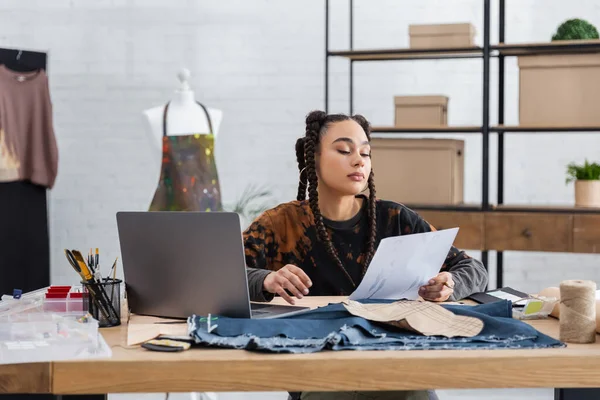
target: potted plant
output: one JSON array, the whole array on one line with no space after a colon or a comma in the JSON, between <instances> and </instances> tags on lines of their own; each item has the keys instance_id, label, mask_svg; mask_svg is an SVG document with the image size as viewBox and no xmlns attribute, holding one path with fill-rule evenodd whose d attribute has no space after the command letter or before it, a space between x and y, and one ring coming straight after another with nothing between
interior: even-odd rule
<instances>
[{"instance_id":1,"label":"potted plant","mask_svg":"<svg viewBox=\"0 0 600 400\"><path fill-rule=\"evenodd\" d=\"M575 205L585 207L600 207L600 164L596 163L589 163L586 159L583 165L578 165L574 163L570 163L567 167L567 174L566 183L575 182Z\"/></svg>"},{"instance_id":2,"label":"potted plant","mask_svg":"<svg viewBox=\"0 0 600 400\"><path fill-rule=\"evenodd\" d=\"M271 190L265 187L260 186L253 184L249 184L244 190L240 197L233 204L224 205L223 209L225 211L238 213L241 219L241 223L243 228L249 224L263 212L276 204L276 201Z\"/></svg>"},{"instance_id":3,"label":"potted plant","mask_svg":"<svg viewBox=\"0 0 600 400\"><path fill-rule=\"evenodd\" d=\"M552 41L567 40L586 40L599 39L599 34L595 26L583 19L578 18L574 18L564 21L556 30L552 37Z\"/></svg>"}]
</instances>

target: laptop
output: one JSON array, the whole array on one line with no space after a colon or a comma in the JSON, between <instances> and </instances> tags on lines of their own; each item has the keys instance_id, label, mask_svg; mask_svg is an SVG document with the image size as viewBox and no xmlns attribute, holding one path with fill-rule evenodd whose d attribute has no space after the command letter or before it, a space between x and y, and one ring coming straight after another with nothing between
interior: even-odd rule
<instances>
[{"instance_id":1,"label":"laptop","mask_svg":"<svg viewBox=\"0 0 600 400\"><path fill-rule=\"evenodd\" d=\"M129 308L134 314L171 318L187 318L194 314L205 316L209 314L235 318L277 318L294 315L308 311L309 307L302 307L250 302L240 218L235 212L177 212L165 211L149 212L123 211L116 214L125 285Z\"/></svg>"}]
</instances>

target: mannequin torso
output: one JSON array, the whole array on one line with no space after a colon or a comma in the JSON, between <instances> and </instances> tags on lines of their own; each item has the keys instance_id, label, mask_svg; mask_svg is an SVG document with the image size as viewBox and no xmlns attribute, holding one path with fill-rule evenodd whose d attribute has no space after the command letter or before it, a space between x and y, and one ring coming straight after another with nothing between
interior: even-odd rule
<instances>
[{"instance_id":1,"label":"mannequin torso","mask_svg":"<svg viewBox=\"0 0 600 400\"><path fill-rule=\"evenodd\" d=\"M168 136L196 134L194 133L205 134L210 132L208 120L201 106L197 104L194 93L190 88L188 83L189 71L184 69L178 75L181 82L180 88L176 91L169 104L166 125L166 132ZM155 159L160 160L162 152L163 130L163 118L166 101L165 104L143 111L146 126L146 130L150 137L152 147L157 154ZM222 111L217 109L206 107L211 120L215 141L219 130L223 115Z\"/></svg>"}]
</instances>

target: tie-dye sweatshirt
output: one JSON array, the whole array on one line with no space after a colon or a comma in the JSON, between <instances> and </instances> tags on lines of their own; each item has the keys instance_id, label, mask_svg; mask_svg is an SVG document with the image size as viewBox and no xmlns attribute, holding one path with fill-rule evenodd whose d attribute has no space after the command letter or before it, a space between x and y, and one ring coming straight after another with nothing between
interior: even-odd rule
<instances>
[{"instance_id":1,"label":"tie-dye sweatshirt","mask_svg":"<svg viewBox=\"0 0 600 400\"><path fill-rule=\"evenodd\" d=\"M351 219L344 221L335 221L324 218L324 223L347 274L343 272L327 252L325 245L318 240L312 212L307 200L284 203L265 212L250 224L243 234L250 296L252 301L268 301L274 297L263 290L263 281L268 274L281 268L287 264L292 264L302 269L312 281L309 295L321 296L348 295L358 286L364 274L362 262L366 254L368 229L368 200L362 196L363 200L361 210ZM414 211L403 205L391 201L377 200L376 209L376 249L381 239L387 237L432 231L434 228ZM450 299L457 300L485 289L488 281L488 274L482 263L453 246L440 270L450 272L455 282L454 292Z\"/></svg>"}]
</instances>

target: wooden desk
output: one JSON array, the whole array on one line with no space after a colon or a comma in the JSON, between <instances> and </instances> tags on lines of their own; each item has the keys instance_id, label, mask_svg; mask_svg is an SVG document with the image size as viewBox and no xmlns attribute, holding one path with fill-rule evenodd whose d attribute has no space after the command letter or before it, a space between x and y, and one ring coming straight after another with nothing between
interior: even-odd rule
<instances>
[{"instance_id":1,"label":"wooden desk","mask_svg":"<svg viewBox=\"0 0 600 400\"><path fill-rule=\"evenodd\" d=\"M600 386L600 341L587 345L570 345L563 349L493 350L367 351L327 351L311 354L263 354L240 350L212 349L194 349L179 353L163 353L147 351L140 348L126 349L126 326L101 330L103 335L112 348L113 358L105 360L44 363L33 365L0 366L0 392L50 392L60 394L94 394L98 393L224 391L380 390L473 388L583 388ZM540 331L554 337L558 336L558 320L550 319L530 323ZM332 302L339 302L341 298L309 298L299 303L314 307ZM29 374L36 373L35 381ZM7 373L12 377L6 381Z\"/></svg>"}]
</instances>

